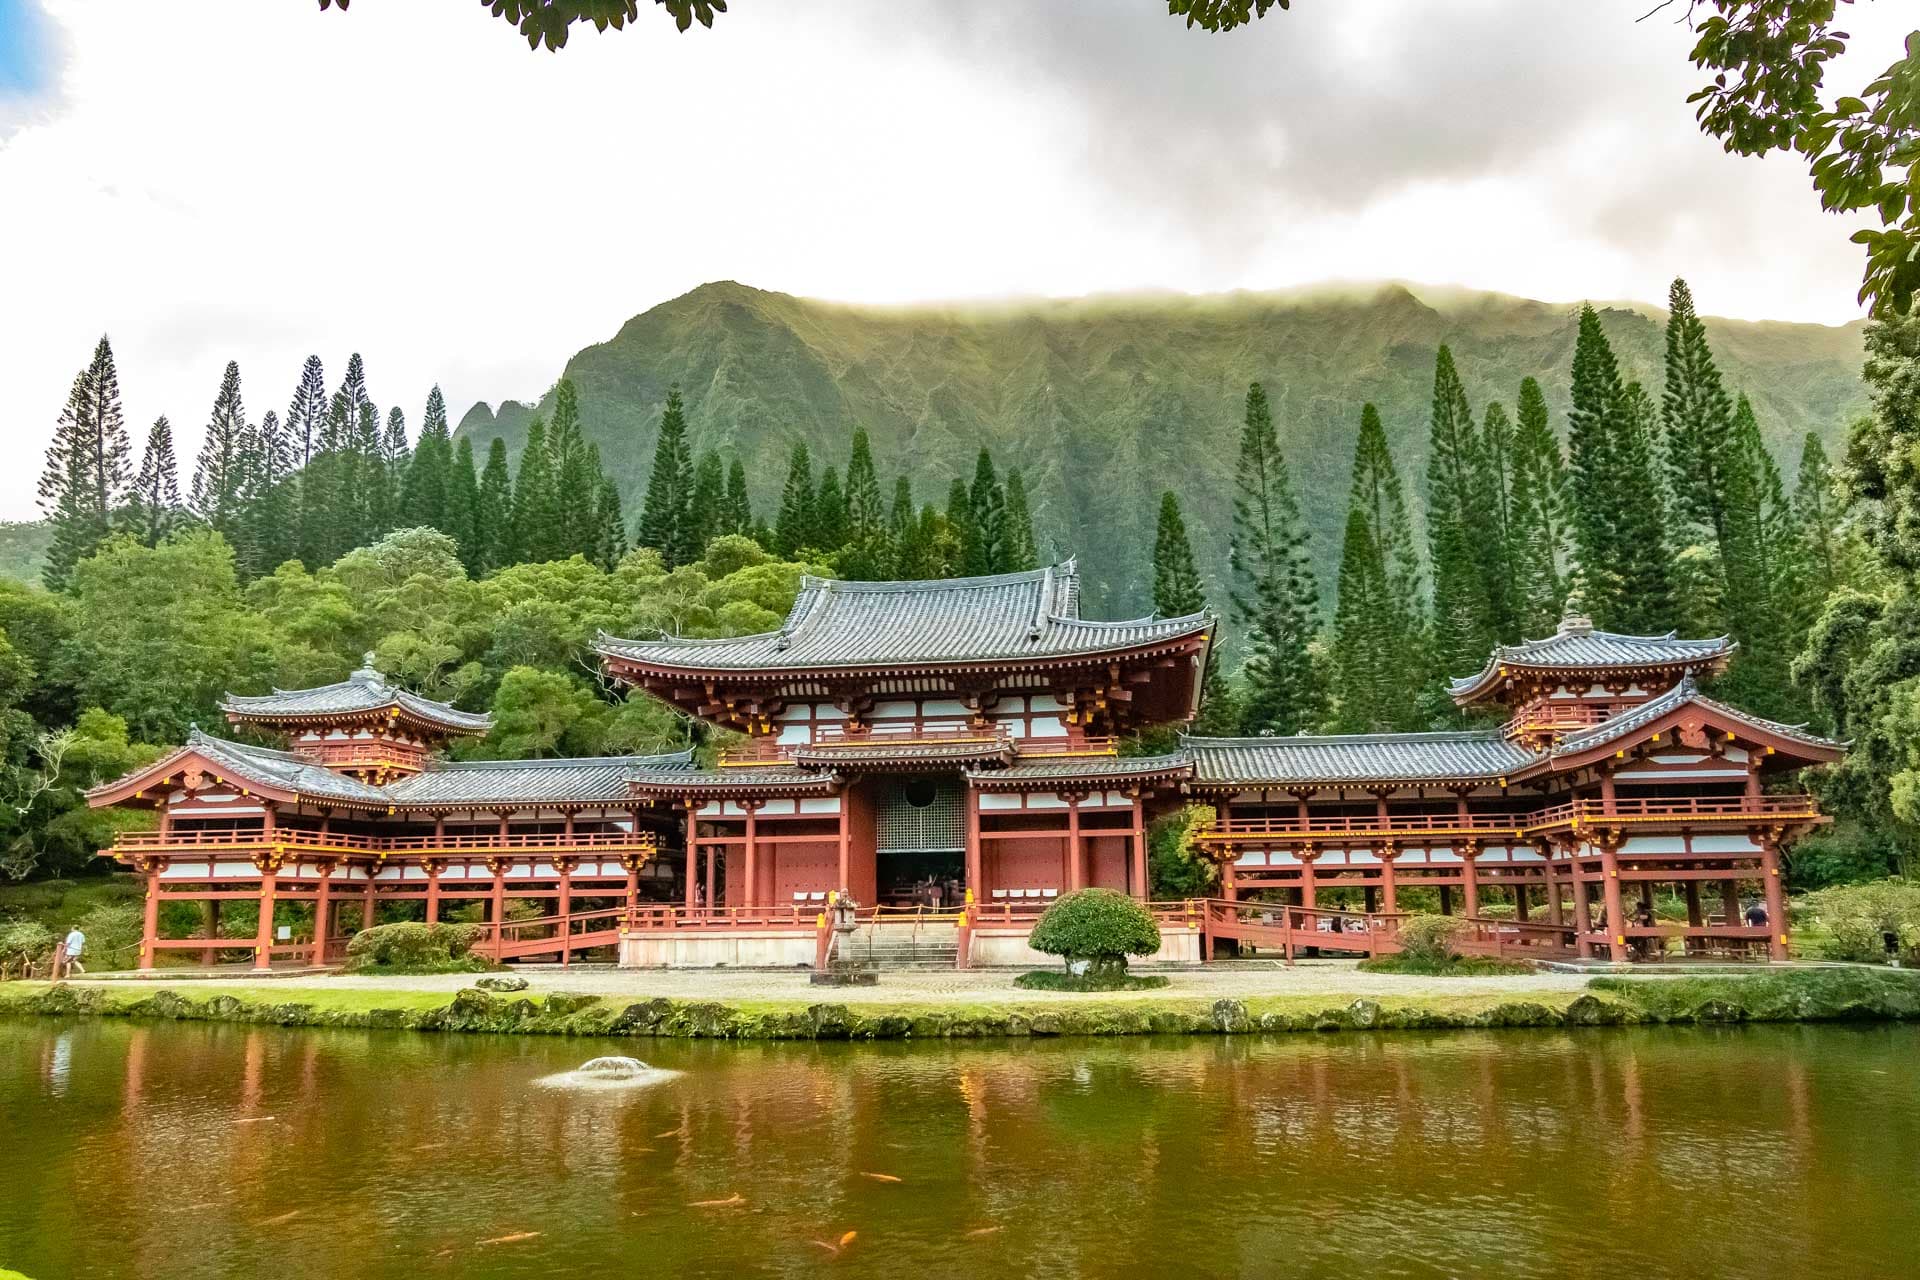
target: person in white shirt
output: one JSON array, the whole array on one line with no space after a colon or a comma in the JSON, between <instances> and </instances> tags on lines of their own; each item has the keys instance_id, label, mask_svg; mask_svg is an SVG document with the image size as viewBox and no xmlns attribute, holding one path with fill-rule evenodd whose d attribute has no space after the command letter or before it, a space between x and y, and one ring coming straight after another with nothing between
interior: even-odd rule
<instances>
[{"instance_id":1,"label":"person in white shirt","mask_svg":"<svg viewBox=\"0 0 1920 1280\"><path fill-rule=\"evenodd\" d=\"M69 977L76 972L84 972L84 967L78 962L85 943L85 934L76 926L70 929L62 945L59 965L56 978Z\"/></svg>"}]
</instances>

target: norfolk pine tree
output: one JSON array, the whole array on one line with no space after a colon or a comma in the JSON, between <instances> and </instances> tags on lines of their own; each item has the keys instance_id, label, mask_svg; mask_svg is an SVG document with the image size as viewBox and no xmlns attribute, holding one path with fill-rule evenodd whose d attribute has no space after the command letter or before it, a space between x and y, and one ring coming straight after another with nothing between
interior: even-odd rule
<instances>
[{"instance_id":1,"label":"norfolk pine tree","mask_svg":"<svg viewBox=\"0 0 1920 1280\"><path fill-rule=\"evenodd\" d=\"M1565 551L1566 475L1559 442L1552 430L1547 406L1538 382L1529 377L1521 382L1514 439L1509 539L1517 629L1524 638L1542 638L1554 632L1564 604L1563 566Z\"/></svg>"},{"instance_id":2,"label":"norfolk pine tree","mask_svg":"<svg viewBox=\"0 0 1920 1280\"><path fill-rule=\"evenodd\" d=\"M1424 724L1419 701L1440 672L1434 658L1421 588L1420 562L1404 491L1379 415L1373 404L1362 407L1349 504L1363 515L1371 545L1380 558L1384 585L1381 623L1385 644L1397 655L1390 672L1397 685L1388 702L1394 709L1393 728L1412 730Z\"/></svg>"},{"instance_id":3,"label":"norfolk pine tree","mask_svg":"<svg viewBox=\"0 0 1920 1280\"><path fill-rule=\"evenodd\" d=\"M150 429L139 469L126 505L126 527L144 546L155 547L178 527L184 515L179 489L176 460L170 424L166 416L160 416Z\"/></svg>"},{"instance_id":4,"label":"norfolk pine tree","mask_svg":"<svg viewBox=\"0 0 1920 1280\"><path fill-rule=\"evenodd\" d=\"M792 558L803 549L817 546L814 513L815 494L811 458L804 441L798 441L790 452L789 465L774 528L775 552L785 558Z\"/></svg>"},{"instance_id":5,"label":"norfolk pine tree","mask_svg":"<svg viewBox=\"0 0 1920 1280\"><path fill-rule=\"evenodd\" d=\"M76 377L47 453L38 491L39 504L47 514L53 536L42 581L53 591L67 590L75 564L93 553L110 533L113 513L124 502L129 481L130 447L124 424L115 366L108 338L101 336L91 361Z\"/></svg>"},{"instance_id":6,"label":"norfolk pine tree","mask_svg":"<svg viewBox=\"0 0 1920 1280\"><path fill-rule=\"evenodd\" d=\"M1248 732L1296 733L1318 721L1322 699L1310 647L1318 622L1318 592L1308 553L1308 539L1262 386L1255 381L1248 390L1236 476L1230 561L1235 577L1231 600L1246 643L1244 719Z\"/></svg>"},{"instance_id":7,"label":"norfolk pine tree","mask_svg":"<svg viewBox=\"0 0 1920 1280\"><path fill-rule=\"evenodd\" d=\"M653 462L636 535L638 545L658 550L666 567L671 569L697 558L701 548L692 548L690 509L693 474L683 403L677 386L669 389L662 415Z\"/></svg>"},{"instance_id":8,"label":"norfolk pine tree","mask_svg":"<svg viewBox=\"0 0 1920 1280\"><path fill-rule=\"evenodd\" d=\"M1000 572L1005 559L1007 530L1005 493L997 477L989 451L983 447L978 454L973 481L968 491L967 547L964 573L968 576L980 576Z\"/></svg>"},{"instance_id":9,"label":"norfolk pine tree","mask_svg":"<svg viewBox=\"0 0 1920 1280\"><path fill-rule=\"evenodd\" d=\"M519 560L521 553L515 520L512 482L504 439L496 436L489 444L486 464L478 482L474 523L474 544L468 560L469 572L477 577Z\"/></svg>"},{"instance_id":10,"label":"norfolk pine tree","mask_svg":"<svg viewBox=\"0 0 1920 1280\"><path fill-rule=\"evenodd\" d=\"M1430 442L1427 477L1429 558L1433 577L1433 653L1441 674L1472 671L1498 641L1493 584L1499 560L1488 463L1483 443L1448 347L1442 344L1437 353L1430 422Z\"/></svg>"},{"instance_id":11,"label":"norfolk pine tree","mask_svg":"<svg viewBox=\"0 0 1920 1280\"><path fill-rule=\"evenodd\" d=\"M1004 518L1005 546L1002 561L1003 572L1019 572L1039 568L1039 556L1024 479L1020 469L1015 467L1008 470L1005 488L1006 505Z\"/></svg>"}]
</instances>

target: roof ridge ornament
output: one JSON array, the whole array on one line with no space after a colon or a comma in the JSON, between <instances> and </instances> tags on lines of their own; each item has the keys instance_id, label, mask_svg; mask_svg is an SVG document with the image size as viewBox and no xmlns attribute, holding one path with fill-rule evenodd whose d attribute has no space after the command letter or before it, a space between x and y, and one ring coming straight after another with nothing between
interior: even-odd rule
<instances>
[{"instance_id":1,"label":"roof ridge ornament","mask_svg":"<svg viewBox=\"0 0 1920 1280\"><path fill-rule=\"evenodd\" d=\"M1594 622L1585 609L1580 589L1576 587L1568 592L1558 628L1558 635L1588 635L1594 631Z\"/></svg>"}]
</instances>

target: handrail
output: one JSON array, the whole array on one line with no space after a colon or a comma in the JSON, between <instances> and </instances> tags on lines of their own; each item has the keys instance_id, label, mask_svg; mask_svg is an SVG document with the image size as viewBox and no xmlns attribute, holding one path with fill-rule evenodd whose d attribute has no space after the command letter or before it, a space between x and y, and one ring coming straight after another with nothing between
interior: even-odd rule
<instances>
[{"instance_id":1,"label":"handrail","mask_svg":"<svg viewBox=\"0 0 1920 1280\"><path fill-rule=\"evenodd\" d=\"M1775 817L1818 817L1819 811L1816 799L1807 793L1732 797L1693 797L1681 799L1616 798L1611 809L1601 800L1580 800L1558 805L1534 815L1528 825L1533 829L1585 821L1597 822L1696 819L1742 820Z\"/></svg>"},{"instance_id":2,"label":"handrail","mask_svg":"<svg viewBox=\"0 0 1920 1280\"><path fill-rule=\"evenodd\" d=\"M1457 814L1434 814L1391 815L1383 821L1378 815L1322 817L1249 818L1235 817L1219 820L1201 834L1202 840L1254 835L1312 836L1330 834L1347 835L1362 832L1400 833L1471 832L1509 832L1518 838L1528 821L1524 815L1468 814L1463 818Z\"/></svg>"},{"instance_id":3,"label":"handrail","mask_svg":"<svg viewBox=\"0 0 1920 1280\"><path fill-rule=\"evenodd\" d=\"M1260 837L1303 839L1330 836L1388 838L1401 835L1505 833L1517 839L1536 832L1578 822L1719 820L1735 821L1785 817L1820 817L1816 799L1806 794L1660 799L1617 797L1610 810L1603 801L1584 799L1525 814L1390 814L1384 821L1377 815L1321 817L1227 817L1199 833L1202 840L1229 841Z\"/></svg>"},{"instance_id":4,"label":"handrail","mask_svg":"<svg viewBox=\"0 0 1920 1280\"><path fill-rule=\"evenodd\" d=\"M427 854L519 850L560 851L574 849L657 851L658 839L654 832L507 833L400 836L374 836L356 833L321 832L295 827L277 827L270 830L259 828L123 832L116 836L112 853L126 850L295 848L334 852L397 853Z\"/></svg>"}]
</instances>

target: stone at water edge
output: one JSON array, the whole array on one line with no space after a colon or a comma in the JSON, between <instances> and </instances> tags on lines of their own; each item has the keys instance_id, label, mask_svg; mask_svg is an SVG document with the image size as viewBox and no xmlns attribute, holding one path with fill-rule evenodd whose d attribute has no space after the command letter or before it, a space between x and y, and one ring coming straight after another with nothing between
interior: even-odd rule
<instances>
[{"instance_id":1,"label":"stone at water edge","mask_svg":"<svg viewBox=\"0 0 1920 1280\"><path fill-rule=\"evenodd\" d=\"M527 979L518 975L496 975L478 978L474 984L477 989L496 992L515 992L527 990L530 984Z\"/></svg>"}]
</instances>

